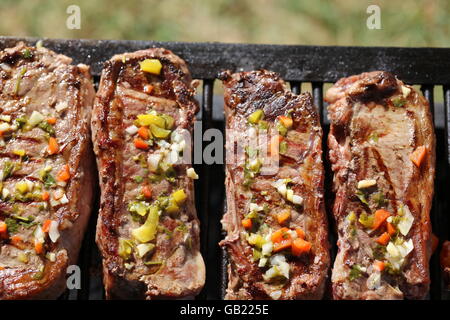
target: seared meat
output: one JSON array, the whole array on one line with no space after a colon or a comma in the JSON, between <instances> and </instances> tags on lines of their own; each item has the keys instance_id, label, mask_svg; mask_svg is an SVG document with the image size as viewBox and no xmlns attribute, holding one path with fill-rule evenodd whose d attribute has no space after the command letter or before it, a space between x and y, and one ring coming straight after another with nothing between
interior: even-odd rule
<instances>
[{"instance_id":1,"label":"seared meat","mask_svg":"<svg viewBox=\"0 0 450 320\"><path fill-rule=\"evenodd\" d=\"M0 53L0 168L1 172L0 223L0 299L32 299L57 298L66 288L66 270L69 265L76 263L80 246L91 209L93 186L95 182L93 155L91 150L89 128L91 110L95 93L88 67L84 65L70 65L72 59L43 48L28 47L20 43L14 48L6 49Z\"/></svg>"},{"instance_id":2,"label":"seared meat","mask_svg":"<svg viewBox=\"0 0 450 320\"><path fill-rule=\"evenodd\" d=\"M194 98L195 91L191 83L191 77L185 62L168 50L156 48L115 56L105 64L94 108L92 123L94 150L97 156L101 190L101 201L96 240L103 257L104 283L108 299L137 299L178 298L196 295L205 283L205 266L199 250L199 225L194 204L193 179L196 175L192 168L179 158L190 153L191 140L183 134L191 132L198 105Z\"/></svg>"},{"instance_id":3,"label":"seared meat","mask_svg":"<svg viewBox=\"0 0 450 320\"><path fill-rule=\"evenodd\" d=\"M442 245L442 247L440 253L440 259L441 273L443 277L443 283L444 287L446 290L450 290L450 241L446 240Z\"/></svg>"},{"instance_id":4,"label":"seared meat","mask_svg":"<svg viewBox=\"0 0 450 320\"><path fill-rule=\"evenodd\" d=\"M331 126L328 142L330 151L329 155L334 173L334 189L336 196L333 211L338 229L338 245L339 249L332 273L333 293L335 299L421 299L427 294L429 286L429 261L431 241L429 212L433 195L433 184L435 169L435 137L429 105L422 95L398 80L390 73L377 71L341 79L327 92L326 99L330 104L328 108Z\"/></svg>"},{"instance_id":5,"label":"seared meat","mask_svg":"<svg viewBox=\"0 0 450 320\"><path fill-rule=\"evenodd\" d=\"M221 245L226 246L230 262L228 269L229 280L226 299L318 299L322 297L329 264L329 250L327 238L327 223L324 208L323 187L324 171L322 163L322 131L317 113L309 94L294 95L285 88L285 84L276 73L263 70L231 74L227 71L220 75L225 88L226 133L227 137L226 147L227 155L226 177L227 211L222 220L223 227L227 234Z\"/></svg>"}]
</instances>

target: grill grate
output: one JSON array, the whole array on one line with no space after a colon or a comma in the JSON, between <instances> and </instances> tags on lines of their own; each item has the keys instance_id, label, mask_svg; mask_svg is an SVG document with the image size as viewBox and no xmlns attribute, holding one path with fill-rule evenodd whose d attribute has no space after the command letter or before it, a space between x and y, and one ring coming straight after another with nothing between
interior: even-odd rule
<instances>
[{"instance_id":1,"label":"grill grate","mask_svg":"<svg viewBox=\"0 0 450 320\"><path fill-rule=\"evenodd\" d=\"M203 132L210 128L215 128L224 132L223 108L221 98L214 100L214 80L218 72L225 69L239 71L265 68L277 72L289 83L293 92L297 94L301 92L302 84L310 83L315 104L318 109L325 138L330 130L327 118L326 105L323 100L324 83L334 82L342 77L373 70L384 70L391 71L408 84L421 85L421 90L430 103L436 129L437 147L435 194L431 216L433 231L441 240L449 239L449 201L445 190L450 172L449 167L450 135L449 131L450 105L450 48L335 47L313 46L290 46L212 43L193 43L137 41L93 40L62 40L44 39L44 45L55 51L72 57L76 63L84 63L92 66L93 79L98 83L103 63L115 54L153 47L166 47L186 60L194 78L203 80L200 100L202 106L198 118L201 118ZM222 238L220 220L224 211L224 166L219 164L205 165L194 165L203 179L196 181L196 204L201 225L201 249L206 265L206 284L198 299L219 299L223 297L226 287L226 257L217 244ZM101 299L104 295L101 284L101 270L99 253L94 245L96 216L98 203L96 203L80 254L79 265L82 270L82 288L76 292L68 292L60 299ZM434 254L431 260L431 299L450 299L449 292L444 290L442 286L438 255ZM26 38L0 37L0 48L13 47L19 40L34 45L38 39ZM434 87L443 84L444 101L443 105L434 103ZM336 251L336 238L333 221L330 216L330 239L332 246L332 258ZM326 171L326 200L333 196L329 188L332 177L329 171ZM328 154L324 138L324 155ZM329 214L331 200L326 202ZM329 167L325 156L325 168Z\"/></svg>"}]
</instances>

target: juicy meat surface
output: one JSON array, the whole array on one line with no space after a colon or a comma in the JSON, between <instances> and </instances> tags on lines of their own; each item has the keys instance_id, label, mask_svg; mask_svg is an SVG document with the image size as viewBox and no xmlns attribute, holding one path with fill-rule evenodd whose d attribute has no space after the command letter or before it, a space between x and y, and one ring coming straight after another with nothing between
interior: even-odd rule
<instances>
[{"instance_id":1,"label":"juicy meat surface","mask_svg":"<svg viewBox=\"0 0 450 320\"><path fill-rule=\"evenodd\" d=\"M182 148L191 146L191 141L183 138L183 134L192 130L195 113L198 109L190 74L184 61L166 49L155 48L115 56L105 63L94 107L92 125L94 148L97 158L101 191L101 199L96 240L103 258L104 283L108 299L148 299L179 298L196 295L205 283L205 266L199 250L199 225L194 204L193 181L186 173L190 165L174 161L182 155L190 153ZM157 69L143 69L140 64L146 60Z\"/></svg>"},{"instance_id":2,"label":"juicy meat surface","mask_svg":"<svg viewBox=\"0 0 450 320\"><path fill-rule=\"evenodd\" d=\"M61 295L66 288L66 270L69 265L76 263L78 254L91 209L95 164L90 144L89 121L95 93L88 66L82 65L71 65L72 59L43 48L28 47L21 43L15 47L0 51L0 181L0 299L54 299Z\"/></svg>"},{"instance_id":3,"label":"juicy meat surface","mask_svg":"<svg viewBox=\"0 0 450 320\"><path fill-rule=\"evenodd\" d=\"M223 227L227 234L221 245L226 247L229 256L227 299L320 299L323 295L329 264L329 251L323 189L324 173L322 162L322 131L317 113L310 94L295 95L285 88L285 84L276 73L263 70L238 73L223 72L220 76L224 86L226 121L226 153L227 157L226 176L227 211L222 220Z\"/></svg>"},{"instance_id":4,"label":"juicy meat surface","mask_svg":"<svg viewBox=\"0 0 450 320\"><path fill-rule=\"evenodd\" d=\"M329 156L334 174L333 186L335 194L333 212L338 230L338 252L332 272L333 294L335 299L421 299L427 294L430 282L429 271L429 262L431 239L430 234L431 230L429 214L433 195L433 185L435 170L435 135L429 106L424 97L410 86L406 85L389 72L376 71L340 79L326 94L326 100L330 103L328 110L331 126L328 138Z\"/></svg>"}]
</instances>

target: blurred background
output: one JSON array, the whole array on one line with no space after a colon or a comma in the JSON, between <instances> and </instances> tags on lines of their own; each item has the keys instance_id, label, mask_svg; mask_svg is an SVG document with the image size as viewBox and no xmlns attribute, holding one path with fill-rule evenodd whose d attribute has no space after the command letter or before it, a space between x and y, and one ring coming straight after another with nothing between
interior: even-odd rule
<instances>
[{"instance_id":1,"label":"blurred background","mask_svg":"<svg viewBox=\"0 0 450 320\"><path fill-rule=\"evenodd\" d=\"M152 0L0 0L0 35L66 38L119 39L177 41L210 41L290 44L390 46L419 46L450 47L450 0L415 0L411 1L388 0L377 1L355 0L328 1L324 0L305 1L297 0L168 0L162 1ZM378 4L381 9L381 30L370 30L365 26L369 14L365 11L370 4ZM69 5L78 5L81 10L81 30L69 30L66 26L67 15L66 10Z\"/></svg>"}]
</instances>

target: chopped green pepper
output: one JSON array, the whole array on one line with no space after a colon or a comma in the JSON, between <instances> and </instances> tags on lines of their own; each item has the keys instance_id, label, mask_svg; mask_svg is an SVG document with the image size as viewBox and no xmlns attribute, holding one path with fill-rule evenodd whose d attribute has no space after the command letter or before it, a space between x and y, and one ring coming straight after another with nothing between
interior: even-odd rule
<instances>
[{"instance_id":1,"label":"chopped green pepper","mask_svg":"<svg viewBox=\"0 0 450 320\"><path fill-rule=\"evenodd\" d=\"M406 104L406 100L400 97L394 99L392 99L392 102L395 107L402 107Z\"/></svg>"},{"instance_id":2,"label":"chopped green pepper","mask_svg":"<svg viewBox=\"0 0 450 320\"><path fill-rule=\"evenodd\" d=\"M371 228L373 225L374 220L374 216L372 215L368 215L364 212L362 213L361 213L359 218L358 220L363 226L367 228Z\"/></svg>"},{"instance_id":3,"label":"chopped green pepper","mask_svg":"<svg viewBox=\"0 0 450 320\"><path fill-rule=\"evenodd\" d=\"M119 238L119 247L118 252L119 256L123 258L124 260L128 260L130 258L132 251L133 246L133 242L132 241L127 239Z\"/></svg>"},{"instance_id":4,"label":"chopped green pepper","mask_svg":"<svg viewBox=\"0 0 450 320\"><path fill-rule=\"evenodd\" d=\"M253 124L257 124L259 121L263 119L264 115L264 114L263 110L259 109L255 111L248 117L248 121Z\"/></svg>"},{"instance_id":5,"label":"chopped green pepper","mask_svg":"<svg viewBox=\"0 0 450 320\"><path fill-rule=\"evenodd\" d=\"M55 131L52 125L45 121L43 121L39 123L38 126L40 128L46 132L51 136L53 136L55 135Z\"/></svg>"},{"instance_id":6,"label":"chopped green pepper","mask_svg":"<svg viewBox=\"0 0 450 320\"><path fill-rule=\"evenodd\" d=\"M362 276L362 272L361 268L358 264L354 264L351 268L351 270L349 274L349 280L352 281L361 277Z\"/></svg>"}]
</instances>

